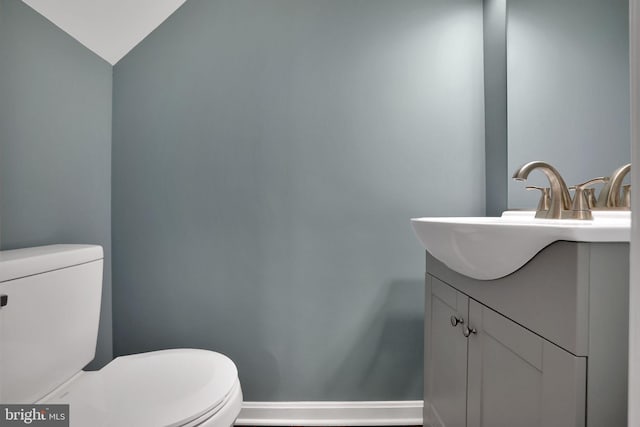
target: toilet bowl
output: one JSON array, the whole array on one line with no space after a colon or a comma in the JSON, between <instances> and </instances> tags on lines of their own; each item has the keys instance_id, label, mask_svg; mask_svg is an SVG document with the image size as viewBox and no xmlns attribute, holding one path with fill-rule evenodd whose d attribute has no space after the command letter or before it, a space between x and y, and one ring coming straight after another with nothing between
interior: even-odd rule
<instances>
[{"instance_id":1,"label":"toilet bowl","mask_svg":"<svg viewBox=\"0 0 640 427\"><path fill-rule=\"evenodd\" d=\"M69 404L71 427L178 427L231 427L240 412L242 394L236 367L228 357L212 351L195 349L170 349L118 357L99 370L90 372L80 370L94 357L99 313L102 276L102 247L86 245L56 245L43 247L0 252L0 294L6 304L0 308L0 385L0 403Z\"/></svg>"}]
</instances>

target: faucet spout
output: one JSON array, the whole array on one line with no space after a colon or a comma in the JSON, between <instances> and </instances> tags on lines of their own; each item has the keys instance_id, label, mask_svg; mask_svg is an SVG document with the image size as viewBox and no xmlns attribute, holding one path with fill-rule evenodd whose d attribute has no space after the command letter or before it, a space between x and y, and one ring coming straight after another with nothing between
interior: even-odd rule
<instances>
[{"instance_id":1,"label":"faucet spout","mask_svg":"<svg viewBox=\"0 0 640 427\"><path fill-rule=\"evenodd\" d=\"M543 172L549 181L551 190L551 197L549 209L544 215L546 218L561 219L563 211L567 211L571 209L571 197L567 185L557 169L548 163L541 161L533 161L523 165L514 172L513 179L520 181L525 181L533 170L538 169ZM543 212L539 211L537 215L543 215Z\"/></svg>"},{"instance_id":2,"label":"faucet spout","mask_svg":"<svg viewBox=\"0 0 640 427\"><path fill-rule=\"evenodd\" d=\"M626 164L613 172L605 186L602 189L596 203L596 208L611 208L620 207L624 204L621 203L620 192L622 185L624 179L631 169L631 164Z\"/></svg>"}]
</instances>

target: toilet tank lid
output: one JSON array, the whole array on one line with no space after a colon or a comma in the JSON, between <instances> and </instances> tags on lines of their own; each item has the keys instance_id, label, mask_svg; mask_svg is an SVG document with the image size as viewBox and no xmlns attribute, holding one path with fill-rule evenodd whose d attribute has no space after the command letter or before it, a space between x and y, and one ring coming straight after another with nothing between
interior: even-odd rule
<instances>
[{"instance_id":1,"label":"toilet tank lid","mask_svg":"<svg viewBox=\"0 0 640 427\"><path fill-rule=\"evenodd\" d=\"M103 250L101 246L97 245L63 244L53 245L19 249L0 251L0 283L28 276L47 272L103 259Z\"/></svg>"}]
</instances>

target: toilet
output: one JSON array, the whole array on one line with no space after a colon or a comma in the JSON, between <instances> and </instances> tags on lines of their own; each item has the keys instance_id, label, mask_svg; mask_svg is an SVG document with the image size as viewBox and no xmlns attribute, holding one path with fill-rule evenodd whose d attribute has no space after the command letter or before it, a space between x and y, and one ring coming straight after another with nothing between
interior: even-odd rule
<instances>
[{"instance_id":1,"label":"toilet","mask_svg":"<svg viewBox=\"0 0 640 427\"><path fill-rule=\"evenodd\" d=\"M242 394L236 367L228 357L212 351L195 349L171 349L118 357L98 371L82 371L83 367L94 358L98 328L102 285L103 247L92 245L53 245L0 252L0 402L20 404L69 404L71 427L178 427L231 427L240 412Z\"/></svg>"}]
</instances>

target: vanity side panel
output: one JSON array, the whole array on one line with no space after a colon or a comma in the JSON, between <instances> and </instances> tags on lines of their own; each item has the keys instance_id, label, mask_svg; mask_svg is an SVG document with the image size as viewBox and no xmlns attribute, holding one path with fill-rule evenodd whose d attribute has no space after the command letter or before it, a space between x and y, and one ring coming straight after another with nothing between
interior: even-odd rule
<instances>
[{"instance_id":1,"label":"vanity side panel","mask_svg":"<svg viewBox=\"0 0 640 427\"><path fill-rule=\"evenodd\" d=\"M515 272L503 278L485 281L473 279L455 272L430 255L427 255L427 272L476 300L518 323L577 356L587 356L588 344L586 328L588 311L588 280L589 252L588 244L582 243L559 241L550 245L537 254L530 262Z\"/></svg>"},{"instance_id":2,"label":"vanity side panel","mask_svg":"<svg viewBox=\"0 0 640 427\"><path fill-rule=\"evenodd\" d=\"M629 273L629 245L625 243L592 243L590 260L589 352L587 402L587 422L590 427L603 426L614 427L627 426L628 329Z\"/></svg>"}]
</instances>

